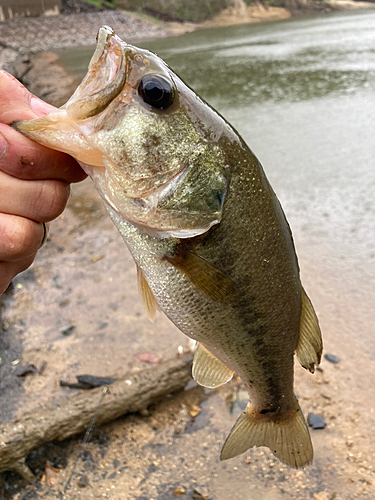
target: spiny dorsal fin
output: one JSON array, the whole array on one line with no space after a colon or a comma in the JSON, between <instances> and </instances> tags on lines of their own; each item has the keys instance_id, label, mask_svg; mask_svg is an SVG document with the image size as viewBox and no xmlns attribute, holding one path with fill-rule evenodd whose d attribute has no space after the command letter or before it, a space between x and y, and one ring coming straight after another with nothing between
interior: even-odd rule
<instances>
[{"instance_id":1,"label":"spiny dorsal fin","mask_svg":"<svg viewBox=\"0 0 375 500\"><path fill-rule=\"evenodd\" d=\"M164 258L189 278L192 283L203 293L216 302L227 303L233 301L235 290L235 284L227 276L204 259L191 251L185 249L173 256L166 255Z\"/></svg>"},{"instance_id":2,"label":"spiny dorsal fin","mask_svg":"<svg viewBox=\"0 0 375 500\"><path fill-rule=\"evenodd\" d=\"M317 316L311 303L303 288L302 289L302 308L300 324L299 341L296 351L296 355L301 365L312 373L314 373L315 367L319 365L323 348L321 334Z\"/></svg>"},{"instance_id":3,"label":"spiny dorsal fin","mask_svg":"<svg viewBox=\"0 0 375 500\"><path fill-rule=\"evenodd\" d=\"M220 386L232 379L234 371L229 368L221 361L209 351L206 347L199 343L196 350L193 363L192 374L197 383L208 388L215 388Z\"/></svg>"},{"instance_id":4,"label":"spiny dorsal fin","mask_svg":"<svg viewBox=\"0 0 375 500\"><path fill-rule=\"evenodd\" d=\"M153 323L155 319L156 309L159 307L150 288L148 284L140 267L137 264L137 274L138 288L141 301L145 308L149 320Z\"/></svg>"},{"instance_id":5,"label":"spiny dorsal fin","mask_svg":"<svg viewBox=\"0 0 375 500\"><path fill-rule=\"evenodd\" d=\"M245 411L239 418L235 424L226 440L222 449L220 459L225 460L234 457L243 453L252 447L267 446L279 460L290 467L298 469L303 468L310 464L313 458L313 450L310 435L304 417L297 401L296 406L289 418L280 420L279 422L270 420L265 416L260 415L256 416L249 405Z\"/></svg>"}]
</instances>

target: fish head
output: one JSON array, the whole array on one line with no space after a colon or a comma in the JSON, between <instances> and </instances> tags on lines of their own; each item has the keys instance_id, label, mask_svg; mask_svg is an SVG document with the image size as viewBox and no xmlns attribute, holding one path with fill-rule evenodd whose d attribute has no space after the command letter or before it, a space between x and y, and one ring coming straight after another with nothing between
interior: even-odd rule
<instances>
[{"instance_id":1,"label":"fish head","mask_svg":"<svg viewBox=\"0 0 375 500\"><path fill-rule=\"evenodd\" d=\"M111 28L104 26L98 32L96 49L90 62L86 76L66 104L44 117L32 121L14 123L15 128L35 141L74 156L93 180L107 207L114 211L123 219L137 226L150 235L163 238L172 236L186 238L204 233L221 220L230 179L230 170L224 148L221 144L223 136L235 135L224 120L195 94L169 67L165 62L152 52L132 46L117 37Z\"/></svg>"}]
</instances>

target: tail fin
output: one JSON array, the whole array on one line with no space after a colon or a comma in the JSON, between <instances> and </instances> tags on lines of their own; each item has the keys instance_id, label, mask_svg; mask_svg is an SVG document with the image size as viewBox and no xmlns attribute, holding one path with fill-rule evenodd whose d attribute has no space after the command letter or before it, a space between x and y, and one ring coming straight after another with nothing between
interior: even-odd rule
<instances>
[{"instance_id":1,"label":"tail fin","mask_svg":"<svg viewBox=\"0 0 375 500\"><path fill-rule=\"evenodd\" d=\"M259 418L253 417L249 411L249 406L236 422L225 442L221 452L221 460L232 458L255 446L267 446L281 462L295 469L303 468L310 464L313 458L313 450L310 436L304 416L297 401L296 402L296 409L291 417L277 422L266 420L263 415L259 415Z\"/></svg>"}]
</instances>

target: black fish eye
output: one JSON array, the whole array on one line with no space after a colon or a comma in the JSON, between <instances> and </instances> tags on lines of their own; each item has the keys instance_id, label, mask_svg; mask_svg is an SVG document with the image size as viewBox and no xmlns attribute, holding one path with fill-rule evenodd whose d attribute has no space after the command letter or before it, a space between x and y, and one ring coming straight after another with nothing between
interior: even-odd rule
<instances>
[{"instance_id":1,"label":"black fish eye","mask_svg":"<svg viewBox=\"0 0 375 500\"><path fill-rule=\"evenodd\" d=\"M138 92L144 102L158 109L166 109L173 103L175 92L170 82L166 79L158 75L147 75L141 79L138 88Z\"/></svg>"}]
</instances>

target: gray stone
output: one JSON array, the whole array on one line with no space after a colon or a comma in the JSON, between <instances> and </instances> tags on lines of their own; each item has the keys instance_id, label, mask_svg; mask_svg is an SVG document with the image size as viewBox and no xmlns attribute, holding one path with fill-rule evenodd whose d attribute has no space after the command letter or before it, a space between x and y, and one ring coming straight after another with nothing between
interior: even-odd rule
<instances>
[{"instance_id":1,"label":"gray stone","mask_svg":"<svg viewBox=\"0 0 375 500\"><path fill-rule=\"evenodd\" d=\"M340 362L340 358L338 356L331 354L325 354L324 357L326 360L334 364L338 364Z\"/></svg>"},{"instance_id":2,"label":"gray stone","mask_svg":"<svg viewBox=\"0 0 375 500\"><path fill-rule=\"evenodd\" d=\"M326 423L324 419L319 415L313 413L309 413L308 416L308 424L314 429L323 429L326 427Z\"/></svg>"}]
</instances>

